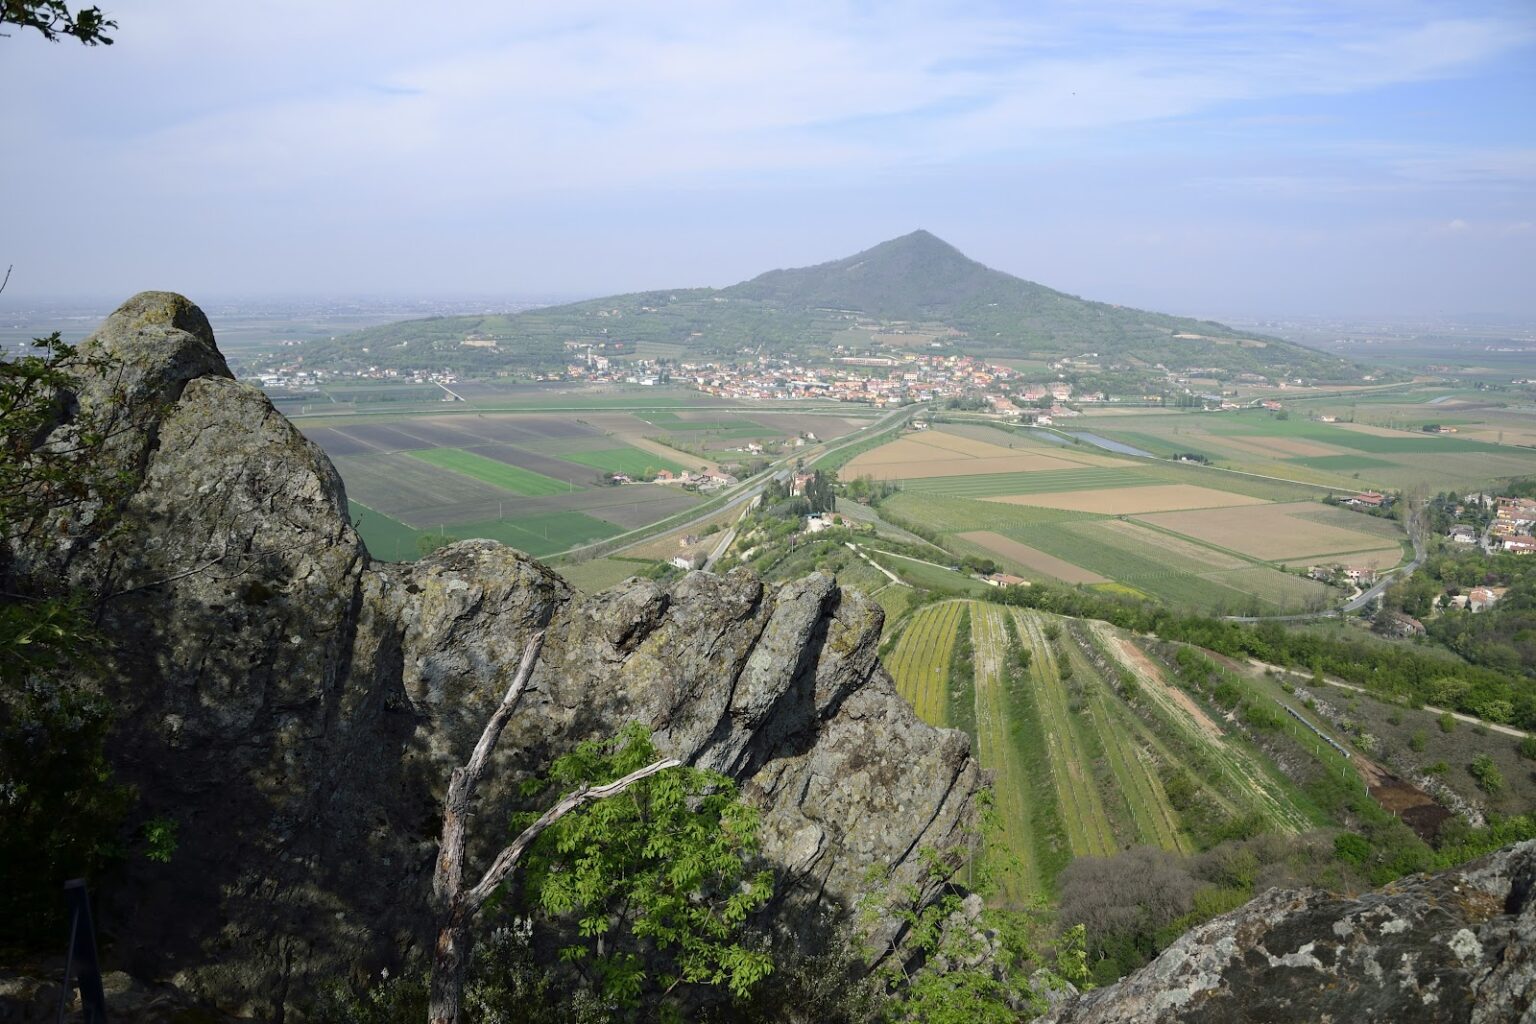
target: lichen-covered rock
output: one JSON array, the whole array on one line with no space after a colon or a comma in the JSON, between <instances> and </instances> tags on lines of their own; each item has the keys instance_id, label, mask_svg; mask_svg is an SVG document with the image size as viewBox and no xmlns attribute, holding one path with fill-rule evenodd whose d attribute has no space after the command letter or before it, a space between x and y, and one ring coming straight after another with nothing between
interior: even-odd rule
<instances>
[{"instance_id":1,"label":"lichen-covered rock","mask_svg":"<svg viewBox=\"0 0 1536 1024\"><path fill-rule=\"evenodd\" d=\"M135 860L103 897L101 925L122 965L140 978L167 979L230 1010L272 1017L298 1004L320 980L370 972L418 953L431 933L427 902L443 790L451 767L464 761L533 631L547 627L549 639L530 688L502 739L479 819L483 859L516 784L574 743L643 721L670 755L735 776L762 811L763 852L779 869L778 919L791 932L846 919L872 867L892 873L895 884L928 885L922 851L958 848L982 779L963 735L927 727L895 693L876 656L881 610L822 575L772 587L745 573L688 575L667 589L638 579L580 601L558 575L520 553L488 541L465 541L411 565L373 563L347 518L344 490L332 464L253 388L232 380L201 311L178 295L144 292L115 312L85 347L116 368L80 390L79 408L124 400L129 413L109 455L134 483L112 507L73 509L43 543L9 553L17 587L62 581L97 595L101 628L111 641L99 681L121 712L111 751L121 777L140 789L144 813L177 820L180 842L170 865Z\"/></svg>"},{"instance_id":2,"label":"lichen-covered rock","mask_svg":"<svg viewBox=\"0 0 1536 1024\"><path fill-rule=\"evenodd\" d=\"M1271 890L1245 906L1190 931L1148 965L1111 986L1087 993L1054 1009L1040 1024L1236 1024L1240 1022L1275 1024L1480 1024L1536 1020L1536 842L1527 842L1442 874L1411 877L1353 900L1316 891Z\"/></svg>"}]
</instances>

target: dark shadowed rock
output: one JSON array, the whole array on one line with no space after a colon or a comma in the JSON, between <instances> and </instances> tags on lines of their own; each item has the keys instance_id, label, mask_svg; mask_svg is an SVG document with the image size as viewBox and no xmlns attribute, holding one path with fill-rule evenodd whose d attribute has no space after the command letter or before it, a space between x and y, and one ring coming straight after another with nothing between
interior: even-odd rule
<instances>
[{"instance_id":1,"label":"dark shadowed rock","mask_svg":"<svg viewBox=\"0 0 1536 1024\"><path fill-rule=\"evenodd\" d=\"M1259 1024L1374 1024L1481 1024L1536 1020L1536 899L1536 842L1528 842L1441 874L1408 878L1354 900L1315 891L1271 890L1243 907L1191 930L1148 965L1111 986L1085 994L1056 1008L1041 1024Z\"/></svg>"},{"instance_id":2,"label":"dark shadowed rock","mask_svg":"<svg viewBox=\"0 0 1536 1024\"><path fill-rule=\"evenodd\" d=\"M104 898L101 924L121 964L141 978L170 980L227 1008L269 1017L297 1004L320 980L359 975L419 954L431 933L427 902L443 790L451 767L464 761L533 632L547 626L549 639L530 689L499 745L494 777L479 816L481 865L517 783L581 739L609 735L631 720L647 724L666 753L735 776L762 813L764 853L781 873L776 920L795 933L845 921L871 867L893 873L895 883L927 886L923 850L954 851L963 840L981 778L963 735L927 727L897 695L876 657L881 610L822 575L775 587L742 572L720 577L694 572L667 589L636 579L583 602L548 568L498 543L468 540L411 565L373 563L347 518L344 490L332 464L252 387L232 380L201 311L178 295L144 292L115 312L85 347L112 360L113 372L82 387L78 407L126 400L128 413L110 456L135 482L121 502L71 510L43 543L10 553L14 586L42 589L60 580L96 595L111 648L99 681L121 712L111 751L122 778L140 788L143 812L179 821L179 846L168 866L135 859Z\"/></svg>"}]
</instances>

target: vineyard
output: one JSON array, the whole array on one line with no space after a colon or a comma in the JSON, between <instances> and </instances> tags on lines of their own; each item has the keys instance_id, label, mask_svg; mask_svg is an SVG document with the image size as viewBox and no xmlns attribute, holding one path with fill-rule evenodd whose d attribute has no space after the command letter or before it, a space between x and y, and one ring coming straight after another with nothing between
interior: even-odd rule
<instances>
[{"instance_id":1,"label":"vineyard","mask_svg":"<svg viewBox=\"0 0 1536 1024\"><path fill-rule=\"evenodd\" d=\"M949 665L955 642L956 629L967 608L967 601L949 601L924 607L913 615L887 664L900 692L924 720L936 725L948 725L948 703Z\"/></svg>"},{"instance_id":2,"label":"vineyard","mask_svg":"<svg viewBox=\"0 0 1536 1024\"><path fill-rule=\"evenodd\" d=\"M1229 837L1261 830L1295 833L1316 825L1316 808L1223 715L1175 680L1176 670L1113 627L978 601L949 600L917 610L905 625L887 663L900 691L927 722L964 728L972 736L978 758L994 777L994 823L987 841L983 873L996 883L995 898L1015 906L1052 891L1056 877L1073 857L1106 857L1140 844L1188 854Z\"/></svg>"}]
</instances>

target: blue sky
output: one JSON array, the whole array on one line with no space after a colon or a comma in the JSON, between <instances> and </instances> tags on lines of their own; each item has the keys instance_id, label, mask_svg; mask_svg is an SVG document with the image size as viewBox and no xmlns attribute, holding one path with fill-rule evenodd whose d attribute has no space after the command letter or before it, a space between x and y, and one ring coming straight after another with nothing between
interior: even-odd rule
<instances>
[{"instance_id":1,"label":"blue sky","mask_svg":"<svg viewBox=\"0 0 1536 1024\"><path fill-rule=\"evenodd\" d=\"M7 98L0 261L17 265L4 305L69 294L117 296L151 286L210 296L350 293L588 295L640 288L730 283L770 268L818 263L923 226L989 265L1080 295L1175 312L1214 315L1536 312L1536 3L1514 2L1199 2L1195 0L987 2L462 2L423 22L423 5L379 0L276 0L256 6L173 0L103 4L121 22L114 47L89 49L14 33L0 42L0 89Z\"/></svg>"}]
</instances>

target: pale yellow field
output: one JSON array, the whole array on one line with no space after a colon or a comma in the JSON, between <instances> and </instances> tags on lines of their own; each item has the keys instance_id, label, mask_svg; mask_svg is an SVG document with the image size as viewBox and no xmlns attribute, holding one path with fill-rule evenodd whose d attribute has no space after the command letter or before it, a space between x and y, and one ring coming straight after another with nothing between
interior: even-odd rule
<instances>
[{"instance_id":1,"label":"pale yellow field","mask_svg":"<svg viewBox=\"0 0 1536 1024\"><path fill-rule=\"evenodd\" d=\"M1259 453L1273 455L1277 454L1283 457L1314 457L1349 454L1351 450L1327 444L1295 438L1251 436L1239 439L1246 444L1257 449ZM1235 447L1234 438L1226 437L1221 441Z\"/></svg>"},{"instance_id":2,"label":"pale yellow field","mask_svg":"<svg viewBox=\"0 0 1536 1024\"><path fill-rule=\"evenodd\" d=\"M904 439L932 448L973 458L993 458L1011 453L1013 449L971 437L949 433L939 430L931 430L910 435Z\"/></svg>"},{"instance_id":3,"label":"pale yellow field","mask_svg":"<svg viewBox=\"0 0 1536 1024\"><path fill-rule=\"evenodd\" d=\"M1341 423L1336 424L1339 428L1376 436L1401 438L1407 436L1412 436L1411 432L1359 423Z\"/></svg>"},{"instance_id":4,"label":"pale yellow field","mask_svg":"<svg viewBox=\"0 0 1536 1024\"><path fill-rule=\"evenodd\" d=\"M1250 563L1234 556L1193 542L1180 539L1153 530L1132 521L1112 519L1095 521L1096 527L1128 538L1147 547L1175 554L1209 566L1214 570L1242 569L1248 567Z\"/></svg>"},{"instance_id":5,"label":"pale yellow field","mask_svg":"<svg viewBox=\"0 0 1536 1024\"><path fill-rule=\"evenodd\" d=\"M1264 499L1193 485L1169 484L1094 490L1062 491L1037 494L1001 496L983 499L987 501L1111 515L1134 514L1196 509L1224 509L1234 506L1264 505Z\"/></svg>"},{"instance_id":6,"label":"pale yellow field","mask_svg":"<svg viewBox=\"0 0 1536 1024\"><path fill-rule=\"evenodd\" d=\"M1513 445L1536 446L1536 429L1485 427L1472 426L1474 427L1458 427L1458 436L1486 442Z\"/></svg>"},{"instance_id":7,"label":"pale yellow field","mask_svg":"<svg viewBox=\"0 0 1536 1024\"><path fill-rule=\"evenodd\" d=\"M1105 577L991 531L974 531L957 535L962 539L973 542L1002 557L1013 561L1033 570L1067 583L1103 583L1108 581Z\"/></svg>"},{"instance_id":8,"label":"pale yellow field","mask_svg":"<svg viewBox=\"0 0 1536 1024\"><path fill-rule=\"evenodd\" d=\"M1302 513L1315 512L1319 506L1311 501L1260 505L1255 507L1210 509L1170 512L1141 516L1144 522L1263 560L1294 561L1333 552L1381 552L1385 550L1380 537L1357 531L1319 523L1302 518Z\"/></svg>"},{"instance_id":9,"label":"pale yellow field","mask_svg":"<svg viewBox=\"0 0 1536 1024\"><path fill-rule=\"evenodd\" d=\"M908 480L966 476L984 474L1032 472L1043 470L1080 468L1073 464L1059 461L1045 462L1043 456L1020 455L1007 458L991 459L958 459L947 462L901 463L866 465L849 464L849 468L841 472L844 477L868 475L877 480Z\"/></svg>"}]
</instances>

